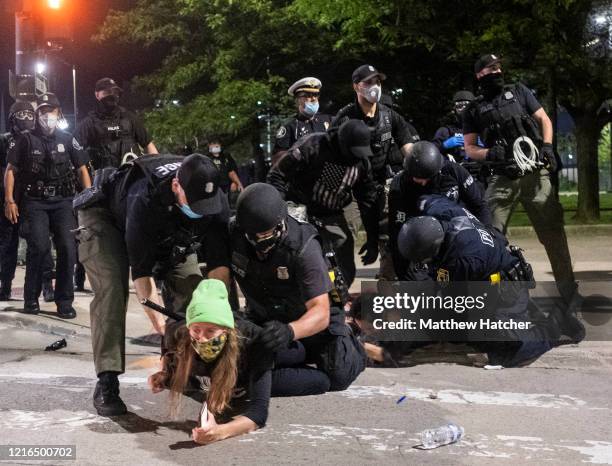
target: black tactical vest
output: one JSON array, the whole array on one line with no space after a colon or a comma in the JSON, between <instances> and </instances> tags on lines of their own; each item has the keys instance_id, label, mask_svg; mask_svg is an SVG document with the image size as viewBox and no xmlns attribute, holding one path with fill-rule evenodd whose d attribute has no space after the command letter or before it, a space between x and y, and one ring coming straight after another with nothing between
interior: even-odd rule
<instances>
[{"instance_id":1,"label":"black tactical vest","mask_svg":"<svg viewBox=\"0 0 612 466\"><path fill-rule=\"evenodd\" d=\"M272 320L276 320L287 323L297 320L306 312L305 300L299 291L300 285L296 269L296 260L303 252L307 244L318 237L317 231L312 225L305 223L300 223L291 217L287 217L287 234L280 244L275 248L266 261L258 260L254 249L246 239L242 230L234 224L234 220L230 225L230 236L232 251L231 266L239 285L247 300L247 310L250 320L258 324Z\"/></svg>"},{"instance_id":2,"label":"black tactical vest","mask_svg":"<svg viewBox=\"0 0 612 466\"><path fill-rule=\"evenodd\" d=\"M37 197L43 197L43 191L45 187L52 187L60 189L55 193L64 196L75 195L75 176L70 155L71 147L65 147L68 143L72 144L69 137L58 139L56 134L47 138L27 133L22 136L27 139L27 148L24 163L20 167L19 178L25 189L31 195Z\"/></svg>"},{"instance_id":3,"label":"black tactical vest","mask_svg":"<svg viewBox=\"0 0 612 466\"><path fill-rule=\"evenodd\" d=\"M94 169L109 167L119 167L123 157L126 153L131 152L139 153L139 147L134 138L134 130L133 123L124 110L120 110L118 113L110 115L102 115L95 112L91 114L95 129L96 139L89 148L90 157Z\"/></svg>"},{"instance_id":4,"label":"black tactical vest","mask_svg":"<svg viewBox=\"0 0 612 466\"><path fill-rule=\"evenodd\" d=\"M516 85L508 85L503 88L502 92L491 101L486 100L480 96L475 103L476 110L475 114L479 126L482 130L482 138L487 148L499 144L506 147L511 147L516 139L521 136L527 136L532 139L536 146L540 147L542 143L542 136L537 123L518 100L517 95Z\"/></svg>"}]
</instances>

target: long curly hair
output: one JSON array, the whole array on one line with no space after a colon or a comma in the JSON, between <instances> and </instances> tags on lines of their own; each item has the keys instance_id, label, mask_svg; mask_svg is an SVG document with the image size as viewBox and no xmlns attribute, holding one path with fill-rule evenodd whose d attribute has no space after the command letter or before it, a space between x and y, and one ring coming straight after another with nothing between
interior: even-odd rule
<instances>
[{"instance_id":1,"label":"long curly hair","mask_svg":"<svg viewBox=\"0 0 612 466\"><path fill-rule=\"evenodd\" d=\"M214 366L212 370L210 387L207 397L208 410L214 414L218 414L228 408L238 376L239 338L238 330L227 328L227 341L221 353L216 361L212 362ZM176 350L173 354L175 367L173 374L169 382L170 392L170 407L171 413L174 417L180 410L182 405L182 398L192 370L194 359L199 357L191 345L191 338L187 327L183 327L177 331L177 343ZM166 357L171 355L166 353Z\"/></svg>"}]
</instances>

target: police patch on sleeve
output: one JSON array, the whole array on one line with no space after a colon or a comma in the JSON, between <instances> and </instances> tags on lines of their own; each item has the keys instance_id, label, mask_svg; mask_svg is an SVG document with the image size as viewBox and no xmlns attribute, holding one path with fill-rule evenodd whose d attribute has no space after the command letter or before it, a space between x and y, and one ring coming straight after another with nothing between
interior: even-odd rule
<instances>
[{"instance_id":1,"label":"police patch on sleeve","mask_svg":"<svg viewBox=\"0 0 612 466\"><path fill-rule=\"evenodd\" d=\"M283 138L287 133L285 126L281 126L278 130L276 134L276 138L279 139Z\"/></svg>"},{"instance_id":2,"label":"police patch on sleeve","mask_svg":"<svg viewBox=\"0 0 612 466\"><path fill-rule=\"evenodd\" d=\"M74 149L79 151L83 150L83 148L77 140L73 136L72 143Z\"/></svg>"}]
</instances>

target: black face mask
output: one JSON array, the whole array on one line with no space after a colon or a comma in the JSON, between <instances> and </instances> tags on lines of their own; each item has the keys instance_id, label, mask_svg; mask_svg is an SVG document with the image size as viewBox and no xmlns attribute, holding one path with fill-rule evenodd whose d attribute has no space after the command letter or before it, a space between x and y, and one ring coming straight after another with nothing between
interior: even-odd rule
<instances>
[{"instance_id":1,"label":"black face mask","mask_svg":"<svg viewBox=\"0 0 612 466\"><path fill-rule=\"evenodd\" d=\"M494 96L498 94L502 89L504 85L504 80L503 73L491 73L484 76L480 78L479 83L483 90L485 97L490 96Z\"/></svg>"},{"instance_id":2,"label":"black face mask","mask_svg":"<svg viewBox=\"0 0 612 466\"><path fill-rule=\"evenodd\" d=\"M265 256L271 252L280 242L283 238L285 234L286 230L286 225L284 221L278 224L271 234L265 238L258 238L254 235L245 234L247 241L254 247L258 254Z\"/></svg>"},{"instance_id":3,"label":"black face mask","mask_svg":"<svg viewBox=\"0 0 612 466\"><path fill-rule=\"evenodd\" d=\"M28 131L32 131L34 129L35 123L33 119L31 120L15 120L14 127L15 131L20 133L24 133Z\"/></svg>"},{"instance_id":4,"label":"black face mask","mask_svg":"<svg viewBox=\"0 0 612 466\"><path fill-rule=\"evenodd\" d=\"M119 97L115 95L108 95L100 100L100 101L102 105L105 110L110 111L114 110L117 106L118 105Z\"/></svg>"}]
</instances>

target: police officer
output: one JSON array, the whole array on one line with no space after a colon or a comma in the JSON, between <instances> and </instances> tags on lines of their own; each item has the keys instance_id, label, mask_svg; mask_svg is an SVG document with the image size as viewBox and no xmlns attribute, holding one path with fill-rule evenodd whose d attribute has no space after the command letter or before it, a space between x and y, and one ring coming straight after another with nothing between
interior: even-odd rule
<instances>
[{"instance_id":1,"label":"police officer","mask_svg":"<svg viewBox=\"0 0 612 466\"><path fill-rule=\"evenodd\" d=\"M95 294L90 309L94 360L98 381L94 394L94 405L100 415L107 416L120 415L126 412L125 405L119 396L119 384L117 376L125 371L125 334L126 312L129 293L129 273L130 268L137 296L141 303L144 298L160 305L155 279L162 281L162 297L166 308L183 314L192 292L202 279L196 255L198 248L205 243L208 277L229 282L229 256L227 236L227 225L229 214L226 197L218 190L219 173L210 159L202 154L193 154L187 157L168 155L139 158L116 171L110 167L100 171L94 181L94 188L80 195L75 201L79 219L79 256L86 270ZM163 315L143 306L157 333L164 334L165 322Z\"/></svg>"},{"instance_id":2,"label":"police officer","mask_svg":"<svg viewBox=\"0 0 612 466\"><path fill-rule=\"evenodd\" d=\"M94 170L106 167L119 167L127 153L141 154L140 148L144 149L145 153L156 154L158 151L140 120L136 115L118 104L123 91L112 78L102 78L96 82L95 89L96 109L80 122L74 134L78 142L88 151L92 166Z\"/></svg>"},{"instance_id":3,"label":"police officer","mask_svg":"<svg viewBox=\"0 0 612 466\"><path fill-rule=\"evenodd\" d=\"M219 186L226 195L230 192L242 191L243 187L237 172L237 166L235 161L232 156L228 153L223 152L220 140L216 138L212 138L208 144L208 154L214 164L220 172Z\"/></svg>"},{"instance_id":4,"label":"police officer","mask_svg":"<svg viewBox=\"0 0 612 466\"><path fill-rule=\"evenodd\" d=\"M288 94L296 99L297 114L292 118L284 122L277 131L273 152L272 163L273 165L297 140L306 135L315 132L324 132L329 128L331 121L331 116L326 114L319 113L319 103L320 91L322 84L319 79L312 77L307 77L299 80L292 84L288 90Z\"/></svg>"},{"instance_id":5,"label":"police officer","mask_svg":"<svg viewBox=\"0 0 612 466\"><path fill-rule=\"evenodd\" d=\"M534 322L528 315L529 295L527 282L534 281L531 266L525 261L519 249L510 247L503 235L494 229L483 224L467 210L444 196L430 195L423 198L421 202L423 216L413 217L403 225L397 240L399 251L407 261L431 262L431 276L438 281L489 281L497 282L518 281L522 283L513 288L502 286L500 294L513 289L513 297L501 296L500 307L495 310L495 317L501 320L531 321L530 330L518 333L507 331L505 344L493 343L485 346L491 363L512 367L539 356L553 347L562 333L569 336L577 342L584 338L584 326L572 315L553 311L546 320Z\"/></svg>"},{"instance_id":6,"label":"police officer","mask_svg":"<svg viewBox=\"0 0 612 466\"><path fill-rule=\"evenodd\" d=\"M433 138L432 142L436 145L443 155L449 155L455 162L462 163L466 157L464 147L464 141L461 114L475 98L472 92L466 90L462 90L455 93L453 97L453 108L444 125L437 129Z\"/></svg>"},{"instance_id":7,"label":"police officer","mask_svg":"<svg viewBox=\"0 0 612 466\"><path fill-rule=\"evenodd\" d=\"M389 193L389 232L392 255L396 275L401 280L419 279L419 273L411 273L417 271L417 264L407 265L397 248L397 237L402 226L409 218L420 215L419 198L427 194L440 194L461 205L465 206L477 216L480 221L487 225L491 225L491 214L480 189L476 185L474 178L461 165L444 158L438 149L432 142L420 141L415 144L410 155L404 159L404 169L393 178Z\"/></svg>"},{"instance_id":8,"label":"police officer","mask_svg":"<svg viewBox=\"0 0 612 466\"><path fill-rule=\"evenodd\" d=\"M557 165L552 145L553 134L551 121L531 91L522 84L505 85L500 59L496 55L490 54L481 57L475 64L474 70L483 94L470 104L463 115L463 125L466 153L471 159L492 162L494 173L487 188L486 197L493 215L493 226L505 233L516 203L521 202L541 242L546 249L561 296L570 304L575 296L579 299L564 227L563 209L554 191L550 176L556 169ZM477 141L479 135L486 147L478 146Z\"/></svg>"},{"instance_id":9,"label":"police officer","mask_svg":"<svg viewBox=\"0 0 612 466\"><path fill-rule=\"evenodd\" d=\"M87 157L81 147L71 135L57 128L62 115L59 101L54 94L48 93L40 97L35 111L36 125L34 130L20 135L9 155L9 162L5 178L5 214L14 225L21 218L20 230L27 243L26 268L24 291L24 309L26 313L37 314L40 310L38 300L41 290L42 273L44 260L49 255L51 246L49 237L52 233L57 252L57 273L55 294L58 316L69 319L77 316L72 304L74 298L73 283L74 266L76 259L76 246L72 230L76 229L72 200L77 188L75 174L76 170L81 188L90 187L90 178L86 167ZM15 198L15 179L23 189L23 198L18 208Z\"/></svg>"},{"instance_id":10,"label":"police officer","mask_svg":"<svg viewBox=\"0 0 612 466\"><path fill-rule=\"evenodd\" d=\"M299 222L287 214L287 206L278 191L268 184L256 183L247 187L239 196L235 221L230 227L232 257L231 262L232 271L246 299L246 319L251 325L251 337L258 339L266 350L275 353L291 347L305 351L307 363L315 364L316 368L306 366L295 369L293 383L307 387L320 387L319 392L346 389L365 368L365 352L344 321L344 311L338 307L330 307L329 293L332 288L327 265L314 227L307 223Z\"/></svg>"},{"instance_id":11,"label":"police officer","mask_svg":"<svg viewBox=\"0 0 612 466\"><path fill-rule=\"evenodd\" d=\"M18 258L19 236L19 223L12 224L5 215L0 215L0 301L8 301L11 297L12 281L14 277ZM10 107L8 118L10 132L0 136L0 186L2 194L2 209L4 213L4 176L8 160L8 153L15 145L15 141L20 135L30 131L34 128L35 124L34 108L30 102L18 101ZM50 251L43 261L42 286L42 294L45 302L54 302L54 293L52 280L54 275L54 262ZM15 199L18 204L20 199L16 195ZM15 194L19 194L18 186Z\"/></svg>"},{"instance_id":12,"label":"police officer","mask_svg":"<svg viewBox=\"0 0 612 466\"><path fill-rule=\"evenodd\" d=\"M313 133L301 139L283 156L271 170L268 176L268 182L278 189L286 200L306 206L309 220L317 226L325 244L331 245L336 255L346 283L350 286L355 276L354 244L352 235L343 213L343 208L350 203L354 195L359 205L367 236L366 244L360 249L359 254L365 254L362 258L363 264L370 264L376 260L378 252L378 215L376 201L378 194L378 185L374 182L369 161L371 157L370 132L366 125L360 120L349 120L338 129L333 129L326 133Z\"/></svg>"}]
</instances>

